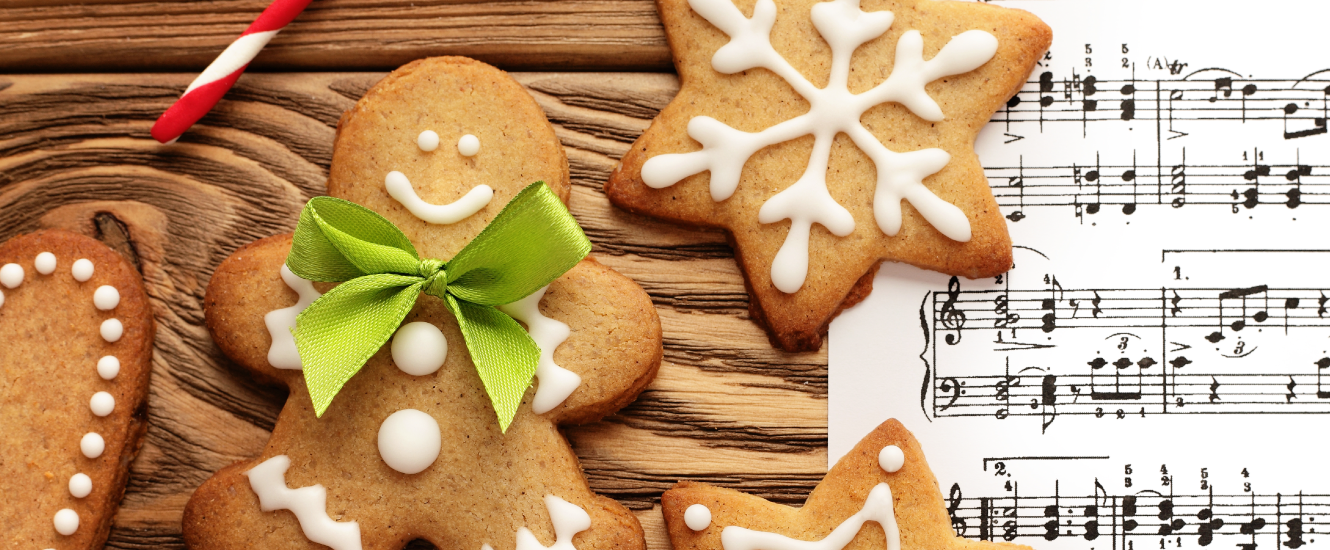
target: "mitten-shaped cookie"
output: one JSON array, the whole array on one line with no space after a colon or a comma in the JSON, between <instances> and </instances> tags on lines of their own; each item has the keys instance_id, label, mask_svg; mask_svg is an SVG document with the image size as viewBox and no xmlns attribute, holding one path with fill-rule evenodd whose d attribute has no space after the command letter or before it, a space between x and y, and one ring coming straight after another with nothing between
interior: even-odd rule
<instances>
[{"instance_id":1,"label":"mitten-shaped cookie","mask_svg":"<svg viewBox=\"0 0 1330 550\"><path fill-rule=\"evenodd\" d=\"M787 350L816 350L831 319L843 308L866 296L878 264L885 259L972 278L996 275L1011 268L1011 241L973 146L981 127L1023 84L1051 41L1051 30L1030 13L978 3L923 0L699 0L657 0L681 82L681 91L631 148L604 188L613 203L628 210L690 225L723 228L729 236L751 297L750 312L768 331L774 344Z\"/></svg>"},{"instance_id":2,"label":"mitten-shaped cookie","mask_svg":"<svg viewBox=\"0 0 1330 550\"><path fill-rule=\"evenodd\" d=\"M199 488L185 509L184 530L190 548L275 548L396 549L419 537L443 548L506 550L643 548L643 534L634 516L618 503L593 494L559 425L597 420L630 402L652 378L661 360L661 326L649 298L634 282L591 259L567 261L566 272L496 308L486 305L486 292L511 280L513 265L530 272L544 270L550 242L573 238L531 220L564 217L570 188L563 150L540 109L519 85L500 70L463 58L435 58L408 64L375 86L340 121L328 188L335 199L316 199L307 206L295 234L262 239L236 252L218 268L209 286L205 307L208 325L221 349L255 376L288 386L290 394L262 456L225 468ZM344 364L385 311L405 313L381 347L372 346L362 366L344 378L320 369L326 364ZM494 366L519 356L531 360L536 382L511 371ZM355 275L312 284L296 272L315 278L343 268ZM524 356L511 333L493 329L507 322L532 346Z\"/></svg>"},{"instance_id":3,"label":"mitten-shaped cookie","mask_svg":"<svg viewBox=\"0 0 1330 550\"><path fill-rule=\"evenodd\" d=\"M146 429L146 406L155 324L140 276L121 256L94 239L68 232L49 230L16 237L0 246L0 423L0 547L15 548L94 549L104 545L128 478L128 470Z\"/></svg>"},{"instance_id":4,"label":"mitten-shaped cookie","mask_svg":"<svg viewBox=\"0 0 1330 550\"><path fill-rule=\"evenodd\" d=\"M943 498L916 439L897 420L887 420L857 444L855 448L837 462L801 508L792 508L739 492L693 482L680 483L662 495L662 506L674 550L999 550L1030 550L1025 546L969 540L955 536Z\"/></svg>"}]
</instances>

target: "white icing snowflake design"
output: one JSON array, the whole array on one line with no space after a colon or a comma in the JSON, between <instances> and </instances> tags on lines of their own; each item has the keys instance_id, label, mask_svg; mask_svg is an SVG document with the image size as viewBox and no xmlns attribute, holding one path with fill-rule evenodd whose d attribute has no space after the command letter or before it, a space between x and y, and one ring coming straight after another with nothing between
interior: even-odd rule
<instances>
[{"instance_id":1,"label":"white icing snowflake design","mask_svg":"<svg viewBox=\"0 0 1330 550\"><path fill-rule=\"evenodd\" d=\"M755 68L766 68L782 78L810 104L809 112L756 133L743 132L705 115L690 119L687 134L704 146L699 152L655 156L643 165L642 180L652 188L666 188L689 176L710 170L710 193L716 202L727 200L737 189L743 166L752 155L763 148L811 134L815 139L807 170L795 183L768 200L759 210L758 221L765 224L790 219L790 231L772 263L772 281L781 292L794 293L803 286L808 270L809 241L813 222L823 225L834 235L845 237L856 229L852 215L831 197L825 182L834 136L843 132L873 161L877 172L874 213L879 228L888 236L895 236L902 226L901 201L906 199L939 231L955 241L968 242L972 236L969 221L958 207L939 198L923 185L922 180L944 168L951 156L938 147L901 153L889 150L860 123L862 114L876 105L896 101L924 120L942 121L941 107L923 90L926 84L942 77L968 72L985 64L997 52L998 40L988 32L973 30L954 36L932 60L923 60L923 38L917 30L910 30L899 38L893 70L885 81L860 94L850 93L848 84L852 54L858 47L884 34L895 18L890 11L863 12L859 0L833 0L812 6L811 20L832 51L832 67L827 87L817 88L773 48L769 37L778 12L773 0L758 0L750 20L729 0L689 0L692 9L731 38L712 56L712 67L723 75Z\"/></svg>"}]
</instances>

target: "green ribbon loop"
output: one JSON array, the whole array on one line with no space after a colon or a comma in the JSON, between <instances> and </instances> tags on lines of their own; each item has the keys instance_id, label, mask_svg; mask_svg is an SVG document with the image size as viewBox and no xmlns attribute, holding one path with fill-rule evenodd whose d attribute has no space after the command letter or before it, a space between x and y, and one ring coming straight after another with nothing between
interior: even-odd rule
<instances>
[{"instance_id":1,"label":"green ribbon loop","mask_svg":"<svg viewBox=\"0 0 1330 550\"><path fill-rule=\"evenodd\" d=\"M517 322L494 307L524 298L569 270L590 252L591 244L557 196L540 181L520 192L483 231L451 260L421 259L408 238L387 219L357 204L327 196L311 199L300 215L287 265L298 276L313 281L342 283L311 304L298 317L293 331L316 416L322 416L343 386L393 335L422 292L443 299L449 311L455 315L468 349L503 430L507 430L535 373L541 351Z\"/></svg>"}]
</instances>

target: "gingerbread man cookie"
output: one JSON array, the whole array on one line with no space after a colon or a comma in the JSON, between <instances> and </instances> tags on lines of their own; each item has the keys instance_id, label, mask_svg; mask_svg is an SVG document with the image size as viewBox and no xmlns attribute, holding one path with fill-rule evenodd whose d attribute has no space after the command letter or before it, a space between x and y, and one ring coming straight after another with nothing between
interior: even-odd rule
<instances>
[{"instance_id":1,"label":"gingerbread man cookie","mask_svg":"<svg viewBox=\"0 0 1330 550\"><path fill-rule=\"evenodd\" d=\"M155 326L141 277L120 255L94 239L64 231L50 230L19 236L0 246L0 445L0 547L15 548L94 549L104 545L127 481L129 464L139 449L146 426L146 406Z\"/></svg>"},{"instance_id":2,"label":"gingerbread man cookie","mask_svg":"<svg viewBox=\"0 0 1330 550\"><path fill-rule=\"evenodd\" d=\"M643 532L635 517L615 501L593 494L559 425L597 420L629 403L652 380L661 360L661 328L650 299L633 281L587 258L535 294L500 308L524 325L541 352L534 388L529 388L504 434L455 317L442 299L421 295L394 336L343 387L319 418L302 373L302 355L289 331L299 313L334 286L300 279L285 264L293 239L288 235L260 240L236 252L218 268L209 286L205 306L208 325L222 350L256 376L288 386L290 394L262 456L223 469L199 488L185 509L184 534L190 548L272 548L397 549L414 539L425 539L442 548L511 550L644 548ZM340 121L328 188L331 195L368 207L399 227L423 257L452 259L529 183L543 180L565 204L570 191L566 160L552 128L532 98L506 74L485 64L462 58L435 58L408 64L378 83Z\"/></svg>"},{"instance_id":3,"label":"gingerbread man cookie","mask_svg":"<svg viewBox=\"0 0 1330 550\"><path fill-rule=\"evenodd\" d=\"M742 493L694 482L682 482L662 495L662 506L674 550L862 550L1030 550L1026 546L970 540L955 536L941 493L916 439L894 418L880 425L837 462L801 508L792 508Z\"/></svg>"},{"instance_id":4,"label":"gingerbread man cookie","mask_svg":"<svg viewBox=\"0 0 1330 550\"><path fill-rule=\"evenodd\" d=\"M998 108L1019 89L1052 40L1049 28L1029 13L979 3L924 0L765 0L657 0L681 81L681 90L624 157L604 188L612 203L628 210L695 226L722 228L728 233L749 290L751 316L766 327L774 344L787 350L815 350L834 314L866 295L879 262L888 260L973 278L993 276L1011 267L1011 240L973 148L978 132Z\"/></svg>"}]
</instances>

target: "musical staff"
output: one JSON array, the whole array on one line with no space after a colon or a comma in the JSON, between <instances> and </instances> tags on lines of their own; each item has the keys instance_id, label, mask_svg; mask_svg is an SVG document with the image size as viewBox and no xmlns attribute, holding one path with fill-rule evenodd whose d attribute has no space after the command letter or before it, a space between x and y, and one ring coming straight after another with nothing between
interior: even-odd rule
<instances>
[{"instance_id":1,"label":"musical staff","mask_svg":"<svg viewBox=\"0 0 1330 550\"><path fill-rule=\"evenodd\" d=\"M1177 494L1150 490L1110 493L1096 481L1091 492L1069 496L1056 489L1053 495L1022 495L1017 481L1011 481L1011 490L999 496L965 496L959 484L952 484L947 501L953 529L961 536L983 540L1023 543L1038 547L1043 542L1064 539L1091 541L1110 549L1145 550L1162 544L1167 549L1198 545L1247 550L1288 548L1294 550L1315 543L1315 535L1330 527L1330 494L1292 494L1248 492L1218 493L1211 491Z\"/></svg>"},{"instance_id":2,"label":"musical staff","mask_svg":"<svg viewBox=\"0 0 1330 550\"><path fill-rule=\"evenodd\" d=\"M1006 132L1043 132L1047 125L1058 123L1075 123L1081 125L1083 135L1088 133L1091 124L1105 122L1134 122L1167 124L1165 140L1188 134L1175 128L1179 122L1215 123L1277 121L1282 124L1282 139L1289 140L1317 136L1327 133L1326 119L1330 116L1330 69L1320 70L1299 78L1287 79L1245 78L1240 73L1224 68L1207 68L1168 78L1137 79L1132 65L1129 79L1103 79L1071 71L1069 76L1058 78L1050 71L1041 72L995 114L992 122L1002 124ZM1025 129L1026 124L1036 124L1037 128Z\"/></svg>"},{"instance_id":3,"label":"musical staff","mask_svg":"<svg viewBox=\"0 0 1330 550\"><path fill-rule=\"evenodd\" d=\"M1323 164L1300 163L1300 153L1286 163L1251 162L1222 164L1188 164L1184 148L1177 157L1156 165L1137 165L1134 154L1119 163L1102 163L1098 152L1092 161L1031 166L1023 161L1017 166L987 165L985 173L999 205L1016 213L1006 216L1015 223L1028 216L1027 209L1034 207L1071 207L1076 217L1098 214L1104 206L1120 207L1123 214L1132 215L1140 205L1168 206L1175 209L1193 206L1225 206L1236 214L1266 204L1292 209L1307 205L1318 206L1330 205L1330 155ZM1253 156L1264 157L1258 149Z\"/></svg>"},{"instance_id":4,"label":"musical staff","mask_svg":"<svg viewBox=\"0 0 1330 550\"><path fill-rule=\"evenodd\" d=\"M1253 287L1239 288L1162 288L1145 289L1067 288L1050 274L1042 289L1011 289L1009 276L1001 289L963 290L957 277L951 278L946 293L933 293L920 313L931 318L931 330L946 337L929 339L936 372L925 391L923 404L933 417L976 416L1000 419L1023 416L1041 418L1044 430L1059 416L1138 417L1160 414L1330 414L1330 359L1319 343L1291 353L1303 359L1266 362L1258 369L1235 366L1230 360L1250 357L1264 344L1297 348L1306 338L1321 339L1330 329L1330 318L1321 304L1330 289ZM965 373L952 373L947 358L954 348L987 348L997 364L969 363ZM1063 334L1076 343L1075 351L1058 350L1056 355L1012 369L1012 358L1057 348Z\"/></svg>"}]
</instances>

